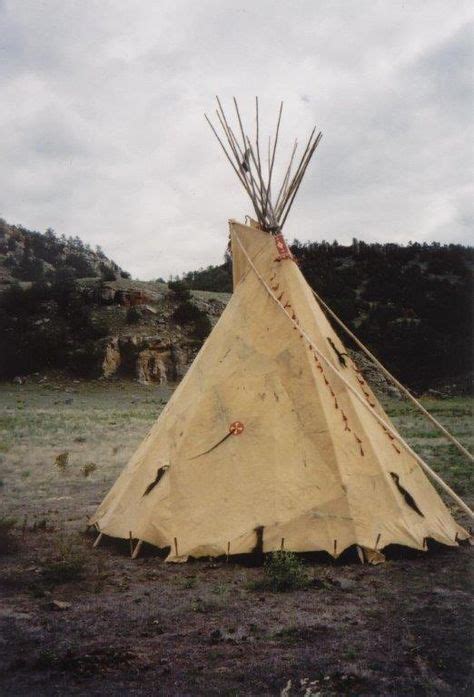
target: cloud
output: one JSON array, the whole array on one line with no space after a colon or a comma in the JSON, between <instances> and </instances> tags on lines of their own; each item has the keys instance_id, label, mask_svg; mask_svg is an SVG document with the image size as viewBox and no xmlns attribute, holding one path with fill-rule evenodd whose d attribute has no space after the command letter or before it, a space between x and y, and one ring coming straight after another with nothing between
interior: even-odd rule
<instances>
[{"instance_id":1,"label":"cloud","mask_svg":"<svg viewBox=\"0 0 474 697\"><path fill-rule=\"evenodd\" d=\"M203 111L213 113L216 92L230 108L232 94L237 95L250 127L255 93L259 95L265 125L273 127L280 98L285 100L281 167L294 137L304 138L315 121L325 134L287 223L288 238L331 239L468 241L473 197L470 190L472 86L472 16L469 2L405 2L282 0L239 1L221 0L148 0L47 0L0 3L0 85L3 103L0 112L0 214L8 221L43 230L49 227L100 245L125 268L143 279L169 275L220 261L227 241L227 219L250 213L250 205L203 120Z\"/></svg>"}]
</instances>

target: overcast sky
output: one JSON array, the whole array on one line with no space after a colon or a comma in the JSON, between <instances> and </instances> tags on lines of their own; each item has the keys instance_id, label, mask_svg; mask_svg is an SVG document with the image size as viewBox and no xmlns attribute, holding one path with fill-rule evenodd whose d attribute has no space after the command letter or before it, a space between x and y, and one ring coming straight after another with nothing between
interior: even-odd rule
<instances>
[{"instance_id":1,"label":"overcast sky","mask_svg":"<svg viewBox=\"0 0 474 697\"><path fill-rule=\"evenodd\" d=\"M286 226L286 237L307 240L427 241L470 242L472 217L472 116L473 28L472 1L454 0L65 0L0 0L0 216L10 222L43 231L48 227L97 245L137 278L155 278L221 262L227 240L227 220L252 212L202 115L213 112L216 92L229 106L233 94L251 120L254 96L259 94L261 109L274 122L280 98L284 100L283 147L296 135L303 139L315 122L324 135ZM281 152L282 167L288 154Z\"/></svg>"}]
</instances>

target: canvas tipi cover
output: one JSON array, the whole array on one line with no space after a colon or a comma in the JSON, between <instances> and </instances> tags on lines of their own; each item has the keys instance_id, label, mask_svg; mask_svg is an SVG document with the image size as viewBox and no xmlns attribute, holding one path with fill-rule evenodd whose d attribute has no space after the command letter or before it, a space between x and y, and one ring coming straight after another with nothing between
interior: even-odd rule
<instances>
[{"instance_id":1,"label":"canvas tipi cover","mask_svg":"<svg viewBox=\"0 0 474 697\"><path fill-rule=\"evenodd\" d=\"M402 439L383 426L361 402L360 397L392 428L390 421L327 320L280 235L231 221L234 291L226 309L159 418L94 515L92 521L101 533L120 538L134 537L162 548L169 547L168 561L176 561L188 558L284 549L299 552L324 550L335 556L353 544L372 551L394 543L423 550L427 537L451 546L468 536L453 518Z\"/></svg>"}]
</instances>

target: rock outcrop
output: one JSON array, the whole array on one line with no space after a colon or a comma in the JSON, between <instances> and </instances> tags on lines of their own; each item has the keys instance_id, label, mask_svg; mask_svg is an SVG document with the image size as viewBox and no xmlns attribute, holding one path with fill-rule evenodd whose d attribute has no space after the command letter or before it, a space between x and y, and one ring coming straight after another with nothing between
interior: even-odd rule
<instances>
[{"instance_id":1,"label":"rock outcrop","mask_svg":"<svg viewBox=\"0 0 474 697\"><path fill-rule=\"evenodd\" d=\"M118 337L112 337L106 344L101 368L103 377L107 378L111 377L117 373L120 367L121 362L121 358L119 346L119 341Z\"/></svg>"},{"instance_id":2,"label":"rock outcrop","mask_svg":"<svg viewBox=\"0 0 474 697\"><path fill-rule=\"evenodd\" d=\"M171 351L159 351L151 349L144 349L137 355L136 368L138 382L143 384L156 383L163 385L168 383L168 377L173 371L172 361L170 361Z\"/></svg>"},{"instance_id":3,"label":"rock outcrop","mask_svg":"<svg viewBox=\"0 0 474 697\"><path fill-rule=\"evenodd\" d=\"M180 380L185 374L197 351L197 347L192 342L176 337L172 340L157 336L144 336L128 335L110 337L105 342L102 353L101 372L103 378L120 377L132 378L143 384L155 383L162 385Z\"/></svg>"},{"instance_id":4,"label":"rock outcrop","mask_svg":"<svg viewBox=\"0 0 474 697\"><path fill-rule=\"evenodd\" d=\"M126 307L147 306L151 303L161 302L164 298L166 294L151 290L145 293L141 288L125 287L119 287L119 282L99 282L88 290L91 296L95 293L95 298L98 303L104 305L117 305Z\"/></svg>"},{"instance_id":5,"label":"rock outcrop","mask_svg":"<svg viewBox=\"0 0 474 697\"><path fill-rule=\"evenodd\" d=\"M365 378L377 394L385 395L399 399L402 399L402 394L385 376L370 360L362 351L349 350L349 354L362 373Z\"/></svg>"}]
</instances>

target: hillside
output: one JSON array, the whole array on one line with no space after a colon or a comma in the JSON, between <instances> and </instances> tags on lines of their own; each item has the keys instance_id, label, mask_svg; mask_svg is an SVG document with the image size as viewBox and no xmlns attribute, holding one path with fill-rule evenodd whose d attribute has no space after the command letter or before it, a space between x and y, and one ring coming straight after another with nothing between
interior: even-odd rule
<instances>
[{"instance_id":1,"label":"hillside","mask_svg":"<svg viewBox=\"0 0 474 697\"><path fill-rule=\"evenodd\" d=\"M99 277L105 280L112 280L121 274L128 278L128 273L122 271L116 263L106 257L99 247L94 251L78 237L57 236L50 228L44 234L28 230L21 226L10 225L0 218L0 286L17 281L30 281L53 280L59 276L71 278Z\"/></svg>"},{"instance_id":2,"label":"hillside","mask_svg":"<svg viewBox=\"0 0 474 697\"><path fill-rule=\"evenodd\" d=\"M181 378L225 305L225 296L203 292L190 292L179 283L145 282L134 280L99 249L93 251L78 238L57 237L51 230L43 234L6 224L2 221L0 225L0 379L23 379L28 376L41 380L47 372L56 371L87 378L133 377L143 383L154 382L164 384Z\"/></svg>"},{"instance_id":3,"label":"hillside","mask_svg":"<svg viewBox=\"0 0 474 697\"><path fill-rule=\"evenodd\" d=\"M232 288L231 259L227 255L223 264L185 274L181 283L147 282L133 280L98 248L94 252L78 238L57 237L51 230L43 234L0 222L0 380L61 369L85 377L132 377L144 382L171 382L181 377L226 304ZM307 280L396 376L418 392L433 388L459 393L470 391L472 364L472 270L474 266L474 249L457 245L421 244L367 244L354 240L352 245L295 242L291 248Z\"/></svg>"}]
</instances>

